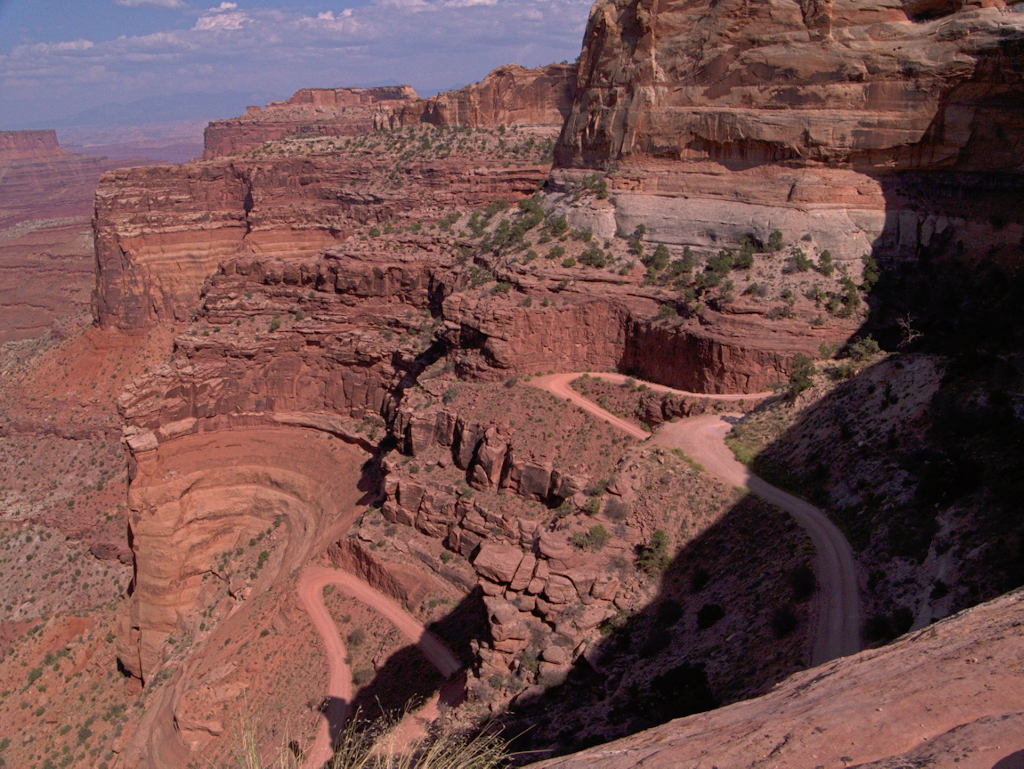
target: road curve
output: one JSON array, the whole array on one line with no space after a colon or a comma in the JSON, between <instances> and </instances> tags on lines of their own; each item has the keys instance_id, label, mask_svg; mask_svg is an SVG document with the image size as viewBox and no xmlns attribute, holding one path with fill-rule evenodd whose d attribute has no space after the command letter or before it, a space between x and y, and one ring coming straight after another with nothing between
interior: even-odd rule
<instances>
[{"instance_id":1,"label":"road curve","mask_svg":"<svg viewBox=\"0 0 1024 769\"><path fill-rule=\"evenodd\" d=\"M376 590L354 575L343 571L319 567L306 567L300 576L298 587L299 598L324 643L330 672L327 695L337 707L331 715L343 721L347 716L347 709L353 698L351 672L346 661L346 649L335 624L323 602L323 588L330 584L373 609L393 623L406 638L417 645L430 662L448 679L460 671L462 667L455 655L436 637L392 599ZM321 722L315 742L307 757L307 766L320 768L331 758L332 750L328 721L325 717Z\"/></svg>"},{"instance_id":2,"label":"road curve","mask_svg":"<svg viewBox=\"0 0 1024 769\"><path fill-rule=\"evenodd\" d=\"M724 439L736 415L706 415L664 424L653 435L605 410L568 386L581 373L564 373L535 378L529 384L566 399L642 441L651 437L653 443L681 449L714 476L730 484L746 488L756 495L788 512L807 533L816 549L815 569L819 585L817 600L817 624L811 658L812 666L860 651L861 609L856 571L851 548L843 535L821 510L798 498L772 486L752 473L735 458ZM650 383L643 383L653 390L728 401L763 398L772 393L740 395L707 395L680 391ZM623 375L601 373L593 376L621 384L628 378Z\"/></svg>"}]
</instances>

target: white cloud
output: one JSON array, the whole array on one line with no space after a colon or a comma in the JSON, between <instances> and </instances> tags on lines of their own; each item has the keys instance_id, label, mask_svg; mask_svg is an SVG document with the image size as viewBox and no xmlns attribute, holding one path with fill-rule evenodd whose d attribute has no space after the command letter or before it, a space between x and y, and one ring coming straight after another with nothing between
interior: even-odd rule
<instances>
[{"instance_id":1,"label":"white cloud","mask_svg":"<svg viewBox=\"0 0 1024 769\"><path fill-rule=\"evenodd\" d=\"M233 31L240 30L250 19L243 11L237 11L237 3L224 2L217 8L210 8L206 15L199 16L193 31Z\"/></svg>"},{"instance_id":2,"label":"white cloud","mask_svg":"<svg viewBox=\"0 0 1024 769\"><path fill-rule=\"evenodd\" d=\"M117 5L128 7L134 7L145 6L175 10L185 9L189 6L182 0L114 0Z\"/></svg>"},{"instance_id":3,"label":"white cloud","mask_svg":"<svg viewBox=\"0 0 1024 769\"><path fill-rule=\"evenodd\" d=\"M492 67L507 63L535 66L578 56L591 0L375 0L359 7L303 13L295 10L248 7L240 11L237 3L224 2L199 13L192 29L168 28L146 35L19 46L0 58L0 115L16 115L24 124L50 115L73 114L99 104L128 101L164 94L219 91L262 92L285 97L299 88L406 82L426 93L481 79Z\"/></svg>"}]
</instances>

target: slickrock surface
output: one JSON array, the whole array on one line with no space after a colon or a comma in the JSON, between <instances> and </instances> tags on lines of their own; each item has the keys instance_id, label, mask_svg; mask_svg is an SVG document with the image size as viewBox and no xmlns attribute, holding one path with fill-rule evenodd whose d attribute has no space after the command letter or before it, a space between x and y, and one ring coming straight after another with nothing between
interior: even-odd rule
<instances>
[{"instance_id":1,"label":"slickrock surface","mask_svg":"<svg viewBox=\"0 0 1024 769\"><path fill-rule=\"evenodd\" d=\"M552 64L538 69L527 69L517 65L501 66L490 73L480 82L423 100L410 86L366 88L302 89L288 100L248 109L247 114L233 119L213 122L206 129L203 159L208 160L244 152L273 141L300 136L349 137L384 128L393 129L428 124L437 126L483 128L518 125L561 127L571 104L575 89L576 65Z\"/></svg>"},{"instance_id":2,"label":"slickrock surface","mask_svg":"<svg viewBox=\"0 0 1024 769\"><path fill-rule=\"evenodd\" d=\"M1021 759L1020 726L1024 704L1024 682L1021 667L1021 605L1024 594L1019 590L907 636L883 649L867 651L794 676L765 696L681 720L570 756L537 764L542 767L711 767L841 767L845 766L898 767L920 766L1017 767Z\"/></svg>"}]
</instances>

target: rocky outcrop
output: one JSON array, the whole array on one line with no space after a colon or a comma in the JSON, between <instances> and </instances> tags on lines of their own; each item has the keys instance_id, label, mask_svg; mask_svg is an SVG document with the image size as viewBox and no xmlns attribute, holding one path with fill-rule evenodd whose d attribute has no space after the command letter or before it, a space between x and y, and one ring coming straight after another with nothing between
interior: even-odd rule
<instances>
[{"instance_id":1,"label":"rocky outcrop","mask_svg":"<svg viewBox=\"0 0 1024 769\"><path fill-rule=\"evenodd\" d=\"M390 170L368 158L323 156L266 162L226 161L118 172L103 177L97 194L95 223L97 272L94 309L98 323L126 329L147 328L164 321L185 321L196 307L203 284L225 258L247 255L293 260L316 257L351 235L357 225L389 221L425 206L475 205L500 197L519 197L533 190L544 177L546 167L477 168L469 157L415 163L402 170L403 183L416 186L413 196L395 186Z\"/></svg>"},{"instance_id":2,"label":"rocky outcrop","mask_svg":"<svg viewBox=\"0 0 1024 769\"><path fill-rule=\"evenodd\" d=\"M566 168L617 168L608 179L616 200L616 223L625 232L640 218L655 239L708 245L749 234L763 241L775 229L795 239L808 232L842 258L870 251L906 255L931 246L935 233L978 253L1021 236L1019 221L993 228L986 220L995 196L985 192L985 205L961 207L989 185L1002 186L992 175L1019 172L1023 160L1016 140L1022 128L1020 54L1008 41L1020 37L1024 22L1000 3L884 6L843 3L750 6L737 1L668 8L625 0L601 0L592 10L580 63L577 94L556 150L556 162ZM946 192L962 206L945 205Z\"/></svg>"},{"instance_id":3,"label":"rocky outcrop","mask_svg":"<svg viewBox=\"0 0 1024 769\"><path fill-rule=\"evenodd\" d=\"M249 107L246 115L234 119L211 122L205 130L203 159L207 160L239 153L265 143L295 136L356 136L377 128L383 115L389 115L407 104L419 102L420 98L410 86L368 88L302 89L285 101L270 103L264 108L257 106Z\"/></svg>"},{"instance_id":4,"label":"rocky outcrop","mask_svg":"<svg viewBox=\"0 0 1024 769\"><path fill-rule=\"evenodd\" d=\"M790 767L855 765L888 768L929 765L1016 766L1021 758L1017 736L1024 707L1018 656L1022 591L1017 591L910 634L886 648L863 652L793 676L765 696L683 719L573 755L538 763L549 769L694 766L713 763L724 769L749 767L752 755L771 754L773 766ZM955 707L935 707L938 702L955 703Z\"/></svg>"},{"instance_id":5,"label":"rocky outcrop","mask_svg":"<svg viewBox=\"0 0 1024 769\"><path fill-rule=\"evenodd\" d=\"M67 154L59 146L56 131L52 130L19 131L0 132L0 160L21 159L37 157L53 157Z\"/></svg>"},{"instance_id":6,"label":"rocky outcrop","mask_svg":"<svg viewBox=\"0 0 1024 769\"><path fill-rule=\"evenodd\" d=\"M458 90L443 92L426 100L403 107L397 116L399 126L423 122L441 126L464 126L472 128L495 128L499 126L526 125L547 125L561 127L569 111L575 91L576 65L552 64L547 66L529 70L518 65L506 65L495 69L481 81Z\"/></svg>"},{"instance_id":7,"label":"rocky outcrop","mask_svg":"<svg viewBox=\"0 0 1024 769\"><path fill-rule=\"evenodd\" d=\"M204 160L237 154L273 141L294 137L353 137L378 129L395 129L424 124L450 127L489 128L518 125L561 127L572 103L576 77L576 65L553 64L532 70L515 65L499 66L478 83L423 99L409 86L369 88L303 89L286 101L272 103L263 108L251 106L245 116L211 123L205 131Z\"/></svg>"},{"instance_id":8,"label":"rocky outcrop","mask_svg":"<svg viewBox=\"0 0 1024 769\"><path fill-rule=\"evenodd\" d=\"M128 501L130 538L135 556L134 592L124 612L117 656L128 673L147 681L161 663L166 640L172 633L200 636L209 617L224 617L235 604L302 565L308 557L327 545L329 532L350 522L355 513L361 462L366 456L348 444L329 451L317 431L294 426L182 435L160 444L129 436L133 448L132 483Z\"/></svg>"}]
</instances>

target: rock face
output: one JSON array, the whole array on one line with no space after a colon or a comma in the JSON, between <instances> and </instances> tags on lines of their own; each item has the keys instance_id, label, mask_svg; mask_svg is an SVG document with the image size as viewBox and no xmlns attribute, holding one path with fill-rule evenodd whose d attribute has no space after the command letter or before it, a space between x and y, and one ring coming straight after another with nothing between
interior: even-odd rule
<instances>
[{"instance_id":1,"label":"rock face","mask_svg":"<svg viewBox=\"0 0 1024 769\"><path fill-rule=\"evenodd\" d=\"M245 115L238 118L210 123L204 134L204 160L235 154L268 142L299 135L316 136L354 136L372 130L379 121L381 115L390 114L407 104L421 101L410 85L372 88L302 89L286 101L269 103L265 108L250 107Z\"/></svg>"},{"instance_id":2,"label":"rock face","mask_svg":"<svg viewBox=\"0 0 1024 769\"><path fill-rule=\"evenodd\" d=\"M350 521L359 492L353 481L358 478L361 453L350 446L331 452L313 430L283 427L276 429L247 429L242 438L228 430L206 435L183 435L165 445L134 440L133 485L129 498L131 541L135 555L135 590L123 620L117 656L128 673L147 680L160 662L167 637L173 633L198 633L204 616L225 614L253 588L252 564L228 564L222 555L238 549L245 551L247 542L268 533L280 543L268 567L276 574L287 574L305 562L310 555L328 544L327 532Z\"/></svg>"},{"instance_id":3,"label":"rock face","mask_svg":"<svg viewBox=\"0 0 1024 769\"><path fill-rule=\"evenodd\" d=\"M1024 20L1001 3L868 5L847 2L762 4L701 2L679 7L624 0L600 0L592 9L581 59L576 97L556 151L556 163L566 169L616 168L609 180L616 199L615 223L625 232L643 220L655 239L709 245L749 234L763 241L775 228L796 238L808 232L842 258L870 251L912 256L918 249L959 242L979 253L1021 236L1016 218L1011 232L986 222L995 205L1000 217L1018 182L998 175L1019 172L1023 158L1016 140L1022 128L1020 54L1006 42L1024 32Z\"/></svg>"},{"instance_id":4,"label":"rock face","mask_svg":"<svg viewBox=\"0 0 1024 769\"><path fill-rule=\"evenodd\" d=\"M500 125L561 126L572 102L576 76L575 65L553 64L535 69L528 69L515 65L500 66L478 83L422 100L410 86L369 88L303 89L286 101L271 103L264 108L250 107L246 115L229 120L212 122L205 131L204 160L240 153L268 142L296 136L324 136L353 137L381 128L393 129L427 123L439 126L465 126L473 128L495 128Z\"/></svg>"},{"instance_id":5,"label":"rock face","mask_svg":"<svg viewBox=\"0 0 1024 769\"><path fill-rule=\"evenodd\" d=\"M137 165L140 161L113 161L103 158L72 154L60 148L55 130L42 131L0 132L0 342L36 337L56 325L64 331L86 322L94 269L94 249L89 221L96 187L101 174L120 165Z\"/></svg>"},{"instance_id":6,"label":"rock face","mask_svg":"<svg viewBox=\"0 0 1024 769\"><path fill-rule=\"evenodd\" d=\"M60 148L55 130L49 130L0 132L0 158L7 159L54 156L62 154L66 154Z\"/></svg>"},{"instance_id":7,"label":"rock face","mask_svg":"<svg viewBox=\"0 0 1024 769\"><path fill-rule=\"evenodd\" d=\"M751 766L751 755L771 753L773 767L841 766L900 767L929 765L937 758L941 766L1017 767L1022 757L1013 735L1019 733L1024 707L1019 666L1019 617L1023 596L1020 590L909 635L884 649L866 651L793 676L765 696L684 719L563 758L542 762L536 766L564 769L572 767L669 767L714 765L724 768ZM934 707L937 702L955 703L955 707Z\"/></svg>"},{"instance_id":8,"label":"rock face","mask_svg":"<svg viewBox=\"0 0 1024 769\"><path fill-rule=\"evenodd\" d=\"M562 126L571 105L575 91L576 65L552 64L538 69L527 69L517 65L507 65L495 69L481 81L458 90L443 92L432 98L406 106L398 116L398 123L402 126L424 121L435 125L464 126L475 128L492 128L502 125L541 125Z\"/></svg>"},{"instance_id":9,"label":"rock face","mask_svg":"<svg viewBox=\"0 0 1024 769\"><path fill-rule=\"evenodd\" d=\"M354 225L381 221L410 212L427 196L433 205L472 204L501 196L518 196L535 188L547 171L546 167L476 169L470 159L455 158L416 164L405 170L405 181L417 184L415 198L393 188L386 169L374 165L370 158L291 158L275 162L218 161L182 166L120 171L103 177L96 198L96 240L97 278L93 304L98 323L126 329L145 328L164 321L185 321L198 301L203 284L222 260L239 255L269 255L286 260L318 256L352 234Z\"/></svg>"}]
</instances>

